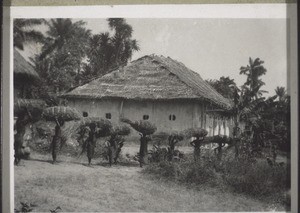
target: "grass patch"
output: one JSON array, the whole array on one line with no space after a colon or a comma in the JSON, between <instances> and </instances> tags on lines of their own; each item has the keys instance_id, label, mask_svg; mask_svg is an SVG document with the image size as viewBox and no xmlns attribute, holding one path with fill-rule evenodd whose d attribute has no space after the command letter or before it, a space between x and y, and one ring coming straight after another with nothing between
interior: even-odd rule
<instances>
[{"instance_id":1,"label":"grass patch","mask_svg":"<svg viewBox=\"0 0 300 213\"><path fill-rule=\"evenodd\" d=\"M102 159L95 159L92 167L83 166L87 163L86 157L77 158L61 155L59 164L53 165L47 161L51 158L50 154L44 155L36 153L32 153L32 160L23 160L23 166L15 166L15 208L21 209L20 201L37 205L33 209L34 212L49 212L49 210L60 206L63 212L118 212L122 211L135 212L181 212L188 211L192 212L249 211L268 211L272 210L271 206L263 202L235 193L221 191L215 187L203 187L199 190L193 187L187 187L171 180L165 181L141 174L141 169L137 163L131 163L130 167L125 161L111 167L102 165ZM127 147L127 151L131 151L131 147ZM136 151L136 147L132 147L132 151Z\"/></svg>"}]
</instances>

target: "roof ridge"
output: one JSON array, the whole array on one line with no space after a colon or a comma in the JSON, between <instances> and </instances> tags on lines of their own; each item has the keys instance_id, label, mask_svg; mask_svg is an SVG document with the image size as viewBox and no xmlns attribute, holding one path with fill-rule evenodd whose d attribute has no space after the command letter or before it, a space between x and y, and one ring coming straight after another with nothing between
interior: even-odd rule
<instances>
[{"instance_id":1,"label":"roof ridge","mask_svg":"<svg viewBox=\"0 0 300 213\"><path fill-rule=\"evenodd\" d=\"M165 68L166 66L166 70L170 73L176 76L179 81L180 81L190 88L194 91L195 88L192 87L186 83L183 79L178 76L179 75L173 72L169 69L168 70L168 65L164 63L164 62L160 60L159 62L160 63L164 65ZM158 57L160 59L160 57L156 55L154 55L153 60L154 59L155 59L154 57ZM175 61L176 60L172 59L169 57L167 58L170 58L170 59ZM161 56L162 57L166 58L167 57ZM195 95L197 95L196 93Z\"/></svg>"},{"instance_id":2,"label":"roof ridge","mask_svg":"<svg viewBox=\"0 0 300 213\"><path fill-rule=\"evenodd\" d=\"M203 85L205 90L210 90L211 93L212 91L215 95L220 96L230 105L229 100L224 97L219 93L202 78L200 74L192 70L185 66L182 62L178 62L178 61L169 57L160 56L154 55L153 59L155 57L156 57L160 60L158 61L165 66L167 71L168 71L173 74L182 82L190 88L197 94L194 95L199 95L198 91L197 91L198 89L191 85L184 79L181 77L176 73L169 69L168 70L169 65L164 62L166 61L162 61L161 58L162 58L173 61L174 62L180 66L184 67L187 71L194 75L196 75L202 80L204 84ZM194 82L195 79L191 79L193 84L194 83L198 86L197 82ZM210 101L212 100L206 97L202 97L205 99ZM213 102L217 103L215 104L220 104L220 103L215 100ZM222 105L226 107L228 107L223 104L220 105Z\"/></svg>"}]
</instances>

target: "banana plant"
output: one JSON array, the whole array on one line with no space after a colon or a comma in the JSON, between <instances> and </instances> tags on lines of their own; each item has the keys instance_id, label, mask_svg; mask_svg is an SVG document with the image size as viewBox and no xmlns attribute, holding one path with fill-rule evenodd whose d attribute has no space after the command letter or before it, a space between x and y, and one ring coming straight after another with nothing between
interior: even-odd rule
<instances>
[{"instance_id":1,"label":"banana plant","mask_svg":"<svg viewBox=\"0 0 300 213\"><path fill-rule=\"evenodd\" d=\"M239 149L241 138L242 130L241 132L240 123L243 122L249 127L249 132L252 133L248 136L251 138L253 137L253 134L252 127L257 127L261 118L261 114L260 113L266 104L267 103L264 97L256 98L254 100L253 96L252 91L250 91L248 87L242 86L241 89L234 85L230 88L233 90L233 99L232 108L225 112L226 116L231 117L234 123L233 134L233 142L232 144L235 148L235 154L237 158L239 155ZM274 96L267 101L270 101L276 97Z\"/></svg>"}]
</instances>

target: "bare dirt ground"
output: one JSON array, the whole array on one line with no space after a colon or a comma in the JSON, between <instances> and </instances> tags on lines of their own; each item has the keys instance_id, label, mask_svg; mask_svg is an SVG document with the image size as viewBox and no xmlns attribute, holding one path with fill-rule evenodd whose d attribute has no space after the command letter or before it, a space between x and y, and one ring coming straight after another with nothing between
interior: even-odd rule
<instances>
[{"instance_id":1,"label":"bare dirt ground","mask_svg":"<svg viewBox=\"0 0 300 213\"><path fill-rule=\"evenodd\" d=\"M15 208L20 208L20 202L28 202L38 205L33 210L39 212L48 212L58 206L60 206L64 212L92 212L147 211L201 211L263 211L278 210L273 206L243 195L226 192L222 192L215 188L205 187L201 190L197 190L166 181L160 180L147 176L141 172L141 169L136 162L130 162L117 165L110 167L104 162L99 159L95 159L92 168L86 165L87 160L85 156L78 158L59 156L60 162L56 165L51 164L51 155L32 154L32 160L27 160L22 162L23 166L15 166ZM124 154L134 152L129 149L124 149Z\"/></svg>"}]
</instances>

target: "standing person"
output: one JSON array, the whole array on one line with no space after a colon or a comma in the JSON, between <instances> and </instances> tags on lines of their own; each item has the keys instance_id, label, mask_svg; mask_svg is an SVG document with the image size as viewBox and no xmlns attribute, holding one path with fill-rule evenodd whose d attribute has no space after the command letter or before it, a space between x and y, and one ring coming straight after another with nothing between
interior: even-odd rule
<instances>
[{"instance_id":1,"label":"standing person","mask_svg":"<svg viewBox=\"0 0 300 213\"><path fill-rule=\"evenodd\" d=\"M79 134L79 136L77 140L78 140L79 144L83 145L82 146L82 150L80 154L77 156L80 157L87 149L87 140L89 136L90 128L87 126L86 126L82 128Z\"/></svg>"},{"instance_id":2,"label":"standing person","mask_svg":"<svg viewBox=\"0 0 300 213\"><path fill-rule=\"evenodd\" d=\"M189 143L194 147L194 157L195 161L199 160L200 156L200 149L201 143L204 139L204 137L201 137L197 136L196 139Z\"/></svg>"},{"instance_id":3,"label":"standing person","mask_svg":"<svg viewBox=\"0 0 300 213\"><path fill-rule=\"evenodd\" d=\"M276 162L277 154L278 153L277 149L277 145L275 144L271 144L271 150L273 162Z\"/></svg>"},{"instance_id":4,"label":"standing person","mask_svg":"<svg viewBox=\"0 0 300 213\"><path fill-rule=\"evenodd\" d=\"M214 142L217 143L218 146L215 148L214 149L215 154L217 155L217 159L220 160L222 159L222 149L226 144L225 142L227 138L226 137L226 136L223 137L219 136L215 136Z\"/></svg>"},{"instance_id":5,"label":"standing person","mask_svg":"<svg viewBox=\"0 0 300 213\"><path fill-rule=\"evenodd\" d=\"M60 144L61 146L62 140L62 133L61 128L64 124L64 121L60 119L58 120L56 119L55 135L53 136L52 145L52 156L53 162L52 162L53 164L57 163L56 158L57 158L57 154Z\"/></svg>"},{"instance_id":6,"label":"standing person","mask_svg":"<svg viewBox=\"0 0 300 213\"><path fill-rule=\"evenodd\" d=\"M18 118L15 125L16 129L16 133L14 141L14 147L15 153L14 158L15 156L15 165L19 165L19 164L21 160L23 144L23 138L25 133L26 127L26 126L29 122L29 116L26 114L20 114Z\"/></svg>"},{"instance_id":7,"label":"standing person","mask_svg":"<svg viewBox=\"0 0 300 213\"><path fill-rule=\"evenodd\" d=\"M168 157L169 161L172 161L174 156L175 145L180 141L174 136L172 135L171 134L168 138L168 143L169 141L168 146L169 144L168 151Z\"/></svg>"},{"instance_id":8,"label":"standing person","mask_svg":"<svg viewBox=\"0 0 300 213\"><path fill-rule=\"evenodd\" d=\"M86 142L87 154L88 159L88 163L89 167L91 165L91 161L94 156L95 149L96 143L96 125L95 123L91 123L89 126L88 137Z\"/></svg>"},{"instance_id":9,"label":"standing person","mask_svg":"<svg viewBox=\"0 0 300 213\"><path fill-rule=\"evenodd\" d=\"M141 168L144 164L148 164L148 142L152 140L151 139L150 135L146 135L140 134L141 136L141 140L140 138L141 143L139 155L140 155L140 166Z\"/></svg>"},{"instance_id":10,"label":"standing person","mask_svg":"<svg viewBox=\"0 0 300 213\"><path fill-rule=\"evenodd\" d=\"M239 153L241 136L242 133L240 128L238 127L234 127L233 130L233 142L235 149L235 155L236 159L238 157L240 153Z\"/></svg>"},{"instance_id":11,"label":"standing person","mask_svg":"<svg viewBox=\"0 0 300 213\"><path fill-rule=\"evenodd\" d=\"M116 155L117 149L117 144L118 136L116 135L112 135L110 139L108 140L106 144L109 163L110 167L112 164L114 159L115 164L117 159Z\"/></svg>"},{"instance_id":12,"label":"standing person","mask_svg":"<svg viewBox=\"0 0 300 213\"><path fill-rule=\"evenodd\" d=\"M114 163L117 163L117 161L121 152L122 148L124 145L125 139L123 137L119 136L118 135L117 140L116 153L114 157Z\"/></svg>"}]
</instances>

